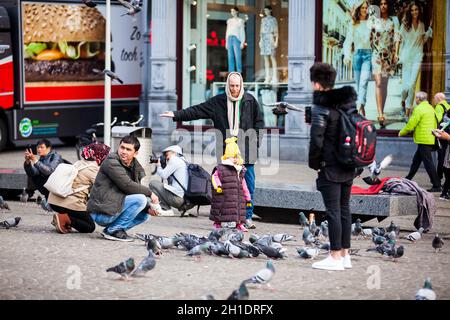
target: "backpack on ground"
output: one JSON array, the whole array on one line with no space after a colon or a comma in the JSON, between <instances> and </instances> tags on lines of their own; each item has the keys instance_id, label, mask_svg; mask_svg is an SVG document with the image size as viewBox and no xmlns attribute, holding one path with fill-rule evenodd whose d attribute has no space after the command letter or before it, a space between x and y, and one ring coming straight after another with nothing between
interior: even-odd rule
<instances>
[{"instance_id":1,"label":"backpack on ground","mask_svg":"<svg viewBox=\"0 0 450 320\"><path fill-rule=\"evenodd\" d=\"M72 189L73 182L79 171L80 171L88 167L90 165L81 166L79 162L74 164L62 163L58 165L53 173L49 177L47 181L44 186L47 190L55 195L60 197L65 198L70 195L89 188L89 186L83 186L76 189Z\"/></svg>"},{"instance_id":2,"label":"backpack on ground","mask_svg":"<svg viewBox=\"0 0 450 320\"><path fill-rule=\"evenodd\" d=\"M190 163L183 159L187 165L188 178L187 189L176 179L175 175L171 175L179 185L180 185L184 192L184 202L183 206L181 210L183 216L186 211L188 207L192 207L192 205L197 205L197 214L200 206L205 205L210 205L212 200L212 188L211 175L203 168L199 165Z\"/></svg>"},{"instance_id":3,"label":"backpack on ground","mask_svg":"<svg viewBox=\"0 0 450 320\"><path fill-rule=\"evenodd\" d=\"M368 166L375 160L376 150L376 141L377 136L376 129L372 121L367 120L365 117L358 113L357 108L353 108L346 111L339 109L338 110L341 116L340 121L341 128L340 132L337 158L340 163L349 168L360 168Z\"/></svg>"}]
</instances>

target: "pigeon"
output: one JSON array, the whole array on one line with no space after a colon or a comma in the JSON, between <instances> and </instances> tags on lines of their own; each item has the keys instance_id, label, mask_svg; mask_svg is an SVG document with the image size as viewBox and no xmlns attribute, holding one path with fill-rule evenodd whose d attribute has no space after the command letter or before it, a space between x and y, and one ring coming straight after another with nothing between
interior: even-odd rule
<instances>
[{"instance_id":1,"label":"pigeon","mask_svg":"<svg viewBox=\"0 0 450 320\"><path fill-rule=\"evenodd\" d=\"M21 220L20 216L15 218L11 218L4 221L0 222L0 227L2 227L8 229L11 227L16 227L19 223Z\"/></svg>"},{"instance_id":2,"label":"pigeon","mask_svg":"<svg viewBox=\"0 0 450 320\"><path fill-rule=\"evenodd\" d=\"M436 253L441 250L444 244L443 240L440 238L438 234L436 234L436 235L432 242L432 246L435 250L435 254Z\"/></svg>"},{"instance_id":3,"label":"pigeon","mask_svg":"<svg viewBox=\"0 0 450 320\"><path fill-rule=\"evenodd\" d=\"M436 300L436 295L432 288L431 279L429 278L427 278L424 284L424 287L418 290L418 291L415 296L415 300Z\"/></svg>"},{"instance_id":4,"label":"pigeon","mask_svg":"<svg viewBox=\"0 0 450 320\"><path fill-rule=\"evenodd\" d=\"M8 204L3 198L4 197L0 196L0 209L11 210Z\"/></svg>"},{"instance_id":5,"label":"pigeon","mask_svg":"<svg viewBox=\"0 0 450 320\"><path fill-rule=\"evenodd\" d=\"M249 237L249 239L250 243L254 244L255 243L259 240L259 236L256 234L251 234Z\"/></svg>"},{"instance_id":6,"label":"pigeon","mask_svg":"<svg viewBox=\"0 0 450 320\"><path fill-rule=\"evenodd\" d=\"M41 195L38 195L36 199L36 203L39 207L41 204L43 199Z\"/></svg>"},{"instance_id":7,"label":"pigeon","mask_svg":"<svg viewBox=\"0 0 450 320\"><path fill-rule=\"evenodd\" d=\"M245 282L242 282L239 288L233 291L231 295L226 299L228 300L248 300L249 298L249 293L247 288Z\"/></svg>"},{"instance_id":8,"label":"pigeon","mask_svg":"<svg viewBox=\"0 0 450 320\"><path fill-rule=\"evenodd\" d=\"M307 219L304 213L302 212L300 212L299 215L299 220L301 227L305 227L310 225L309 224Z\"/></svg>"},{"instance_id":9,"label":"pigeon","mask_svg":"<svg viewBox=\"0 0 450 320\"><path fill-rule=\"evenodd\" d=\"M240 256L241 252L241 248L240 248L232 243L230 240L226 240L224 244L226 251L227 249L228 255L232 258L237 258Z\"/></svg>"},{"instance_id":10,"label":"pigeon","mask_svg":"<svg viewBox=\"0 0 450 320\"><path fill-rule=\"evenodd\" d=\"M27 203L29 197L27 191L26 193L26 188L23 188L23 190L20 196L20 202L25 203Z\"/></svg>"},{"instance_id":11,"label":"pigeon","mask_svg":"<svg viewBox=\"0 0 450 320\"><path fill-rule=\"evenodd\" d=\"M232 231L234 232L227 235L227 240L233 241L237 241L239 242L243 240L244 238L244 234L243 232L236 229Z\"/></svg>"},{"instance_id":12,"label":"pigeon","mask_svg":"<svg viewBox=\"0 0 450 320\"><path fill-rule=\"evenodd\" d=\"M372 242L376 245L381 245L387 241L388 240L384 237L380 236L378 236L374 234L372 238Z\"/></svg>"},{"instance_id":13,"label":"pigeon","mask_svg":"<svg viewBox=\"0 0 450 320\"><path fill-rule=\"evenodd\" d=\"M281 243L287 241L291 241L295 238L291 235L287 234L277 234L271 237L274 242Z\"/></svg>"},{"instance_id":14,"label":"pigeon","mask_svg":"<svg viewBox=\"0 0 450 320\"><path fill-rule=\"evenodd\" d=\"M207 243L200 244L196 246L190 250L188 251L187 255L190 256L198 256L205 252L209 251L210 247L210 243L206 242Z\"/></svg>"},{"instance_id":15,"label":"pigeon","mask_svg":"<svg viewBox=\"0 0 450 320\"><path fill-rule=\"evenodd\" d=\"M424 230L425 229L421 227L418 231L408 234L410 235L405 236L405 240L406 239L412 242L415 242L421 239L422 238L422 234Z\"/></svg>"},{"instance_id":16,"label":"pigeon","mask_svg":"<svg viewBox=\"0 0 450 320\"><path fill-rule=\"evenodd\" d=\"M274 242L269 246L276 249L282 249L283 247L284 246L280 243Z\"/></svg>"},{"instance_id":17,"label":"pigeon","mask_svg":"<svg viewBox=\"0 0 450 320\"><path fill-rule=\"evenodd\" d=\"M152 251L156 256L158 256L162 255L161 248L161 244L160 246L159 242L153 237L147 241L147 249L148 251Z\"/></svg>"},{"instance_id":18,"label":"pigeon","mask_svg":"<svg viewBox=\"0 0 450 320\"><path fill-rule=\"evenodd\" d=\"M386 233L384 228L382 228L374 227L372 230L372 234L380 236L384 236L385 234Z\"/></svg>"},{"instance_id":19,"label":"pigeon","mask_svg":"<svg viewBox=\"0 0 450 320\"><path fill-rule=\"evenodd\" d=\"M53 211L45 198L43 198L41 204L41 208L47 213L49 213L53 212Z\"/></svg>"},{"instance_id":20,"label":"pigeon","mask_svg":"<svg viewBox=\"0 0 450 320\"><path fill-rule=\"evenodd\" d=\"M320 228L322 232L323 237L327 238L329 237L329 233L328 222L326 219L325 221L321 223Z\"/></svg>"},{"instance_id":21,"label":"pigeon","mask_svg":"<svg viewBox=\"0 0 450 320\"><path fill-rule=\"evenodd\" d=\"M373 230L369 228L365 229L364 228L362 232L363 236L363 237L368 236L372 236L373 234Z\"/></svg>"},{"instance_id":22,"label":"pigeon","mask_svg":"<svg viewBox=\"0 0 450 320\"><path fill-rule=\"evenodd\" d=\"M359 237L363 232L362 224L361 223L361 219L358 218L354 224L352 224L352 234L355 236Z\"/></svg>"},{"instance_id":23,"label":"pigeon","mask_svg":"<svg viewBox=\"0 0 450 320\"><path fill-rule=\"evenodd\" d=\"M267 107L274 107L272 110L273 114L278 115L284 115L288 114L288 113L287 109L295 111L304 111L304 108L298 107L293 105L286 102L275 102L277 103L269 104L263 104Z\"/></svg>"},{"instance_id":24,"label":"pigeon","mask_svg":"<svg viewBox=\"0 0 450 320\"><path fill-rule=\"evenodd\" d=\"M90 0L82 0L83 3L87 6L91 8L93 8L97 6L97 5L94 1Z\"/></svg>"},{"instance_id":25,"label":"pigeon","mask_svg":"<svg viewBox=\"0 0 450 320\"><path fill-rule=\"evenodd\" d=\"M143 276L146 273L154 268L156 264L156 260L154 255L152 251L150 251L152 250L148 251L148 256L142 260L138 267L131 272L130 276L135 277Z\"/></svg>"},{"instance_id":26,"label":"pigeon","mask_svg":"<svg viewBox=\"0 0 450 320\"><path fill-rule=\"evenodd\" d=\"M386 232L390 233L390 232L399 230L399 227L396 226L394 222L395 221L391 221L390 225L386 228Z\"/></svg>"},{"instance_id":27,"label":"pigeon","mask_svg":"<svg viewBox=\"0 0 450 320\"><path fill-rule=\"evenodd\" d=\"M320 249L318 248L298 248L297 251L300 256L301 257L305 259L313 259L319 255Z\"/></svg>"},{"instance_id":28,"label":"pigeon","mask_svg":"<svg viewBox=\"0 0 450 320\"><path fill-rule=\"evenodd\" d=\"M378 165L376 161L375 161L368 167L371 174L371 175L362 179L369 185L374 185L382 183L378 177L381 173L381 171L385 169L392 163L393 157L392 155L387 155Z\"/></svg>"},{"instance_id":29,"label":"pigeon","mask_svg":"<svg viewBox=\"0 0 450 320\"><path fill-rule=\"evenodd\" d=\"M241 242L231 241L232 244L238 247L242 250L248 252L250 256L248 257L258 257L260 253L259 249L253 245L251 244Z\"/></svg>"},{"instance_id":30,"label":"pigeon","mask_svg":"<svg viewBox=\"0 0 450 320\"><path fill-rule=\"evenodd\" d=\"M119 0L120 4L121 4L126 8L128 9L126 13L121 16L128 15L134 16L137 13L141 11L142 9L140 6L140 1L138 0L132 0L128 1L124 0Z\"/></svg>"},{"instance_id":31,"label":"pigeon","mask_svg":"<svg viewBox=\"0 0 450 320\"><path fill-rule=\"evenodd\" d=\"M216 230L216 229L211 231L211 232L208 236L208 240L213 241L219 241L224 235L226 231L226 229L224 228L223 228Z\"/></svg>"},{"instance_id":32,"label":"pigeon","mask_svg":"<svg viewBox=\"0 0 450 320\"><path fill-rule=\"evenodd\" d=\"M257 274L250 278L244 281L243 283L248 284L248 283L253 284L265 284L269 286L270 286L270 282L273 277L275 273L275 269L272 261L270 260L266 262L266 267L258 272Z\"/></svg>"},{"instance_id":33,"label":"pigeon","mask_svg":"<svg viewBox=\"0 0 450 320\"><path fill-rule=\"evenodd\" d=\"M303 232L302 238L306 246L308 246L315 242L316 241L309 228L305 228Z\"/></svg>"},{"instance_id":34,"label":"pigeon","mask_svg":"<svg viewBox=\"0 0 450 320\"><path fill-rule=\"evenodd\" d=\"M94 68L93 67L92 71L97 74L104 74L108 76L113 80L115 80L119 82L121 84L123 84L123 82L116 74L109 70L106 70L106 69L102 71L98 69Z\"/></svg>"},{"instance_id":35,"label":"pigeon","mask_svg":"<svg viewBox=\"0 0 450 320\"><path fill-rule=\"evenodd\" d=\"M271 245L273 241L272 242L272 237L269 233L269 235L264 235L259 238L257 242L258 244L266 246L271 246Z\"/></svg>"},{"instance_id":36,"label":"pigeon","mask_svg":"<svg viewBox=\"0 0 450 320\"><path fill-rule=\"evenodd\" d=\"M114 272L120 275L126 279L134 269L135 267L135 263L133 258L130 258L113 267L108 268L106 271L107 272Z\"/></svg>"},{"instance_id":37,"label":"pigeon","mask_svg":"<svg viewBox=\"0 0 450 320\"><path fill-rule=\"evenodd\" d=\"M255 246L265 255L269 258L276 259L284 259L286 256L284 252L285 252L285 249L276 249L269 246L261 245L263 244L256 243Z\"/></svg>"},{"instance_id":38,"label":"pigeon","mask_svg":"<svg viewBox=\"0 0 450 320\"><path fill-rule=\"evenodd\" d=\"M403 256L404 254L404 246L400 246L396 248L392 255L390 255L392 258L397 259Z\"/></svg>"},{"instance_id":39,"label":"pigeon","mask_svg":"<svg viewBox=\"0 0 450 320\"><path fill-rule=\"evenodd\" d=\"M218 256L228 256L229 253L222 242L219 242L218 241L211 243L210 248L211 255L212 254Z\"/></svg>"},{"instance_id":40,"label":"pigeon","mask_svg":"<svg viewBox=\"0 0 450 320\"><path fill-rule=\"evenodd\" d=\"M175 238L170 238L161 236L157 236L150 234L142 234L139 233L135 234L136 238L146 242L153 238L159 243L159 248L164 249L168 249L172 248L177 245L177 242Z\"/></svg>"}]
</instances>

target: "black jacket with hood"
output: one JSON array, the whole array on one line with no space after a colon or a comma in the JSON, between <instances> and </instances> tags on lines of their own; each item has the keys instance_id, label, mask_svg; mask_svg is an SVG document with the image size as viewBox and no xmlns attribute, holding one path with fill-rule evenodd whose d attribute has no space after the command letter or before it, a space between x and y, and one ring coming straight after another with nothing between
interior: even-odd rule
<instances>
[{"instance_id":1,"label":"black jacket with hood","mask_svg":"<svg viewBox=\"0 0 450 320\"><path fill-rule=\"evenodd\" d=\"M227 95L224 93L211 98L203 103L181 110L174 112L174 121L189 121L203 119L208 119L212 120L214 124L214 128L218 130L221 134L223 139L222 148L220 148L219 141L216 140L216 153L219 158L225 150L225 139L229 138L229 127L227 113ZM238 144L244 159L245 164L255 164L257 157L257 150L259 143L260 136L259 131L264 128L264 121L260 112L259 105L254 97L250 94L245 92L242 99L241 108L240 121L239 126L247 137L245 139L238 135Z\"/></svg>"},{"instance_id":2,"label":"black jacket with hood","mask_svg":"<svg viewBox=\"0 0 450 320\"><path fill-rule=\"evenodd\" d=\"M356 108L356 103L357 95L353 87L347 86L342 88L325 91L315 91L313 99L314 106L312 110L311 138L310 142L309 159L309 167L315 170L319 170L324 173L326 178L331 181L339 183L349 181L355 177L355 170L346 168L338 162L337 154L340 132L340 114L338 109L346 111L352 108Z\"/></svg>"}]
</instances>

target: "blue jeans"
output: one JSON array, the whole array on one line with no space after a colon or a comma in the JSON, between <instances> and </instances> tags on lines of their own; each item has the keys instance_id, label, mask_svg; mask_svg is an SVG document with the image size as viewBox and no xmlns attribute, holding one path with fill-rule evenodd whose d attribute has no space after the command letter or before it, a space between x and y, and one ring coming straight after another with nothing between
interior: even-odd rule
<instances>
[{"instance_id":1,"label":"blue jeans","mask_svg":"<svg viewBox=\"0 0 450 320\"><path fill-rule=\"evenodd\" d=\"M106 214L100 213L91 213L91 217L97 224L101 226L106 227L105 230L108 234L118 230L122 230L126 231L142 223L146 222L149 218L148 212L143 211L147 204L147 196L140 194L135 194L126 196L123 207L121 212L114 216Z\"/></svg>"},{"instance_id":2,"label":"blue jeans","mask_svg":"<svg viewBox=\"0 0 450 320\"><path fill-rule=\"evenodd\" d=\"M242 58L241 43L236 36L231 36L227 38L228 50L228 58L229 72L238 71L236 72L242 73Z\"/></svg>"},{"instance_id":3,"label":"blue jeans","mask_svg":"<svg viewBox=\"0 0 450 320\"><path fill-rule=\"evenodd\" d=\"M254 165L252 164L246 164L245 166L247 170L245 176L246 183L250 193L252 202L252 207L247 207L246 214L246 219L252 219L253 213L254 194L255 188L255 176Z\"/></svg>"},{"instance_id":4,"label":"blue jeans","mask_svg":"<svg viewBox=\"0 0 450 320\"><path fill-rule=\"evenodd\" d=\"M357 106L366 105L368 83L371 77L372 71L372 62L371 64L372 56L372 51L369 49L358 49L354 55L353 62L353 68L355 79L357 94L358 92Z\"/></svg>"}]
</instances>

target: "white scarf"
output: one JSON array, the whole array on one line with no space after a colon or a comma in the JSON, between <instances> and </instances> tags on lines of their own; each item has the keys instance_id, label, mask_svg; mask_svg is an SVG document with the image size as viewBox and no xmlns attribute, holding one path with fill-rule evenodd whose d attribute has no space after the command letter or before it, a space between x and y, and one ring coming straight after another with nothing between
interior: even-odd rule
<instances>
[{"instance_id":1,"label":"white scarf","mask_svg":"<svg viewBox=\"0 0 450 320\"><path fill-rule=\"evenodd\" d=\"M239 110L241 105L241 101L244 94L243 78L241 74L237 72L231 72L228 76L226 84L227 106L227 113L229 126L231 135L237 137L239 132L239 124L240 120L239 117L240 113ZM231 94L229 86L231 76L236 76L236 75L240 78L241 88L240 92L238 97L234 98ZM233 116L234 104L236 107L234 113L234 119Z\"/></svg>"}]
</instances>

